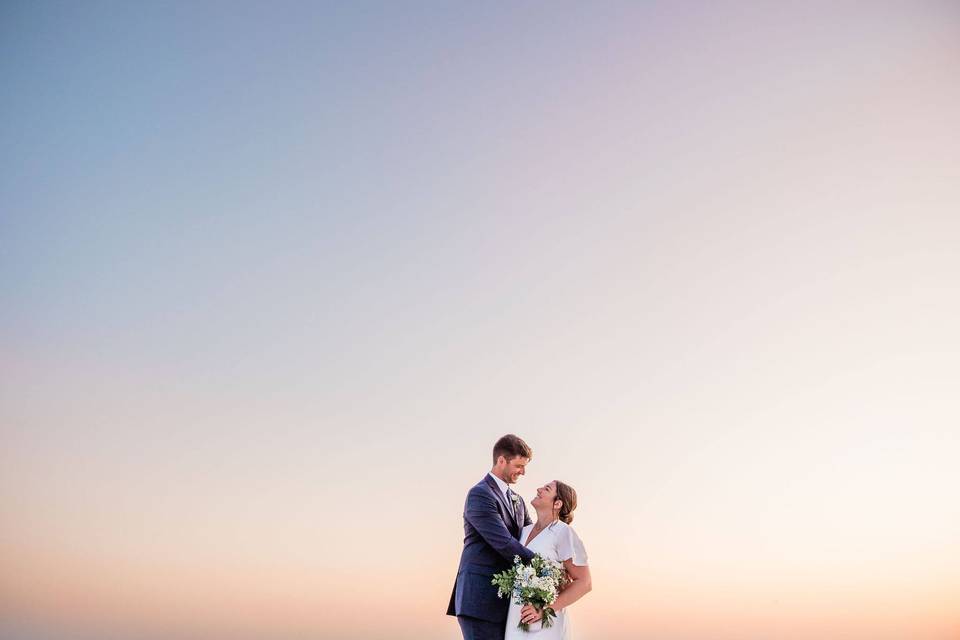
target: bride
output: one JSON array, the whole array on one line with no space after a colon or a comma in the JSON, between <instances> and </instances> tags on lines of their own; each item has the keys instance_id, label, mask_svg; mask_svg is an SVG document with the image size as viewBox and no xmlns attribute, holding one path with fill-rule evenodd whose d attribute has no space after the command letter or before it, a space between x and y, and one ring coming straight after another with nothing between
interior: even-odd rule
<instances>
[{"instance_id":1,"label":"bride","mask_svg":"<svg viewBox=\"0 0 960 640\"><path fill-rule=\"evenodd\" d=\"M563 563L570 579L551 607L557 614L551 627L542 629L541 613L530 605L520 606L511 601L506 624L505 640L532 640L530 633L538 640L570 640L569 620L565 609L585 595L592 587L586 552L582 542L570 525L577 502L576 493L572 487L560 481L552 481L537 489L537 496L530 502L537 512L537 520L535 524L525 526L522 530L520 540L527 548L548 559ZM519 629L518 624L522 621L530 624L528 633Z\"/></svg>"}]
</instances>

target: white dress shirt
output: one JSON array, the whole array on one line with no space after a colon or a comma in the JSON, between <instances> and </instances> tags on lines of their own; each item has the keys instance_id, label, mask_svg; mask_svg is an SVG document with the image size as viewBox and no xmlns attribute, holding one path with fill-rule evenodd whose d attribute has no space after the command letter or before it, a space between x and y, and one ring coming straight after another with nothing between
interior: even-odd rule
<instances>
[{"instance_id":1,"label":"white dress shirt","mask_svg":"<svg viewBox=\"0 0 960 640\"><path fill-rule=\"evenodd\" d=\"M500 478L491 473L488 473L494 480L501 491L508 505L512 504L507 493L508 487L507 483Z\"/></svg>"}]
</instances>

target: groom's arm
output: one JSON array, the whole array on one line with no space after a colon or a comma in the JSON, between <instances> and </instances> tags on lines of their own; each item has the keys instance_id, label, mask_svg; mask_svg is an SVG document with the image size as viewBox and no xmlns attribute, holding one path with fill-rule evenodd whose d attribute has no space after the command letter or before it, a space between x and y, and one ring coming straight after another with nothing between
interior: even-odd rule
<instances>
[{"instance_id":1,"label":"groom's arm","mask_svg":"<svg viewBox=\"0 0 960 640\"><path fill-rule=\"evenodd\" d=\"M519 543L510 533L503 521L497 508L495 499L478 488L470 490L467 499L465 513L465 518L478 532L491 547L507 560L511 560L518 555L523 561L529 561L533 558L534 553Z\"/></svg>"}]
</instances>

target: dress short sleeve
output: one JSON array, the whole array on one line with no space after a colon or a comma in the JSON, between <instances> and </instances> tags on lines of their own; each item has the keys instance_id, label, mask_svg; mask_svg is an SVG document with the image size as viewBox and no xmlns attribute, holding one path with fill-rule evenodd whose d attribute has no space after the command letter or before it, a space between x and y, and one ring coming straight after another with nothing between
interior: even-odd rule
<instances>
[{"instance_id":1,"label":"dress short sleeve","mask_svg":"<svg viewBox=\"0 0 960 640\"><path fill-rule=\"evenodd\" d=\"M587 554L584 546L581 540L572 527L565 525L557 533L557 550L559 558L561 562L571 559L574 565L581 566L588 566L588 561Z\"/></svg>"}]
</instances>

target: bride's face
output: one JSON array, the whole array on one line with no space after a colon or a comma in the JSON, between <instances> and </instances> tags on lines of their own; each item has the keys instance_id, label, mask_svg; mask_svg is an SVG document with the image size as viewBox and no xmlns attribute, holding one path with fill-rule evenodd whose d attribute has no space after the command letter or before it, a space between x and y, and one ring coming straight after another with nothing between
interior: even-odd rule
<instances>
[{"instance_id":1,"label":"bride's face","mask_svg":"<svg viewBox=\"0 0 960 640\"><path fill-rule=\"evenodd\" d=\"M556 503L558 499L557 493L556 482L552 481L536 489L537 496L530 502L535 508L544 507L557 507Z\"/></svg>"}]
</instances>

